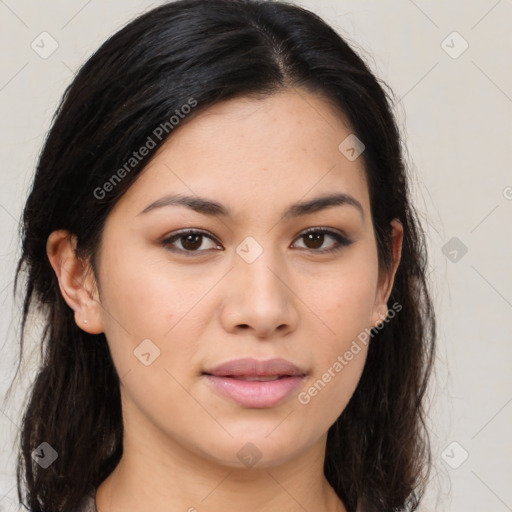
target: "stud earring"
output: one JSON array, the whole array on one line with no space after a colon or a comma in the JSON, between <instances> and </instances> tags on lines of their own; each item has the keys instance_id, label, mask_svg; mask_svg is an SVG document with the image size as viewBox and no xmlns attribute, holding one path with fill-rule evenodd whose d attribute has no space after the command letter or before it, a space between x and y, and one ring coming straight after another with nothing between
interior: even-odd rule
<instances>
[{"instance_id":1,"label":"stud earring","mask_svg":"<svg viewBox=\"0 0 512 512\"><path fill-rule=\"evenodd\" d=\"M84 318L83 323L87 324L89 322L87 321L89 320L85 319Z\"/></svg>"},{"instance_id":2,"label":"stud earring","mask_svg":"<svg viewBox=\"0 0 512 512\"><path fill-rule=\"evenodd\" d=\"M379 319L376 321L375 326L376 327L380 326L384 322L387 317L387 314L383 313L382 312L379 316Z\"/></svg>"}]
</instances>

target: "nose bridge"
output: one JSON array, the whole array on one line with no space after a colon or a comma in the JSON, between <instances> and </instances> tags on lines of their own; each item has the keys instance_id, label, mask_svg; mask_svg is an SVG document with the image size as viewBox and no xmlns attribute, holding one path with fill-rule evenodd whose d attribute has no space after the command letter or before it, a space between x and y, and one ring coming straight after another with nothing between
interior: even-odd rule
<instances>
[{"instance_id":1,"label":"nose bridge","mask_svg":"<svg viewBox=\"0 0 512 512\"><path fill-rule=\"evenodd\" d=\"M244 291L251 292L258 295L260 298L267 296L267 300L274 300L284 292L281 280L277 276L282 263L279 260L277 251L272 247L268 241L271 237L267 237L264 248L263 243L262 236L259 237L262 242L261 244L254 236L247 236L238 246L236 250L235 266L237 273L243 281Z\"/></svg>"},{"instance_id":2,"label":"nose bridge","mask_svg":"<svg viewBox=\"0 0 512 512\"><path fill-rule=\"evenodd\" d=\"M232 271L233 286L223 316L227 328L231 329L241 325L252 328L261 335L269 333L282 326L293 327L297 319L297 314L290 300L289 290L285 284L284 271L279 253L269 242L271 237L260 237L261 243L253 236L248 236L237 246Z\"/></svg>"}]
</instances>

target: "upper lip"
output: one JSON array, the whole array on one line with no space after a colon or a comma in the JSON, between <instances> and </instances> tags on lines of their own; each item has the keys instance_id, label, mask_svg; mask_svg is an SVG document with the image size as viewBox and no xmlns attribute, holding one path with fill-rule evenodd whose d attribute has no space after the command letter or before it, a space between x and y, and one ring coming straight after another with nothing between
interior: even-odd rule
<instances>
[{"instance_id":1,"label":"upper lip","mask_svg":"<svg viewBox=\"0 0 512 512\"><path fill-rule=\"evenodd\" d=\"M280 358L275 358L267 360L260 360L252 358L242 358L225 362L214 368L203 372L210 375L219 376L245 376L249 377L253 376L257 377L264 376L304 376L306 372L290 361Z\"/></svg>"}]
</instances>

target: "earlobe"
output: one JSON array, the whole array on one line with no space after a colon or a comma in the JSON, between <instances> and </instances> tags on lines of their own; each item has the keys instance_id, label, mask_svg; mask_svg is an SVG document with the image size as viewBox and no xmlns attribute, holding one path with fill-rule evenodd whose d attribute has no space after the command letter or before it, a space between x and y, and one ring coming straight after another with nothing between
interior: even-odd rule
<instances>
[{"instance_id":1,"label":"earlobe","mask_svg":"<svg viewBox=\"0 0 512 512\"><path fill-rule=\"evenodd\" d=\"M403 227L401 223L398 219L394 219L391 223L392 229L392 249L393 259L390 270L384 274L379 276L379 281L373 315L372 321L372 325L376 326L384 320L388 316L387 303L393 287L395 276L400 262L402 249L403 235Z\"/></svg>"},{"instance_id":2,"label":"earlobe","mask_svg":"<svg viewBox=\"0 0 512 512\"><path fill-rule=\"evenodd\" d=\"M100 310L101 306L90 267L76 255L76 237L67 231L63 230L58 230L51 233L47 241L46 251L51 265L57 277L62 297L74 312L75 321L80 328L89 333L96 334L103 332Z\"/></svg>"}]
</instances>

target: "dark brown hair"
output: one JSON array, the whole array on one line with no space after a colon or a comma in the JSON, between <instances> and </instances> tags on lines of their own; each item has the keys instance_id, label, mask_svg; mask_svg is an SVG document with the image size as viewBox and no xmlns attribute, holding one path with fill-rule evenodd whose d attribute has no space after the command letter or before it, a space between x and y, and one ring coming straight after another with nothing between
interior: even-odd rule
<instances>
[{"instance_id":1,"label":"dark brown hair","mask_svg":"<svg viewBox=\"0 0 512 512\"><path fill-rule=\"evenodd\" d=\"M308 10L280 1L234 0L181 0L158 7L140 16L107 40L86 62L64 94L41 153L29 197L24 208L21 231L22 253L16 272L15 292L24 273L25 282L20 350L21 362L27 317L34 306L44 317L45 326L41 341L42 362L29 395L22 422L17 476L19 500L32 511L69 512L87 491L98 486L113 470L121 458L123 429L118 376L104 334L90 335L76 326L73 313L61 295L57 279L46 254L46 242L52 230L65 229L77 237L77 254L94 265L106 216L172 131L168 132L108 193L96 193L147 140L148 136L193 97L197 105L181 124L218 102L243 95L266 96L289 87L320 94L348 120L354 133L366 145L363 155L381 269L391 268L391 220L400 219L404 230L402 253L389 303L399 303L402 311L371 339L364 371L350 402L328 432L324 473L349 512L360 502L364 511L415 511L425 489L431 463L430 445L425 422L425 395L435 351L435 317L426 279L427 259L423 232L409 197L409 186L398 127L392 109L392 91L374 76L365 63L337 32ZM44 441L58 451L58 457L46 470L34 462L30 454Z\"/></svg>"}]
</instances>

